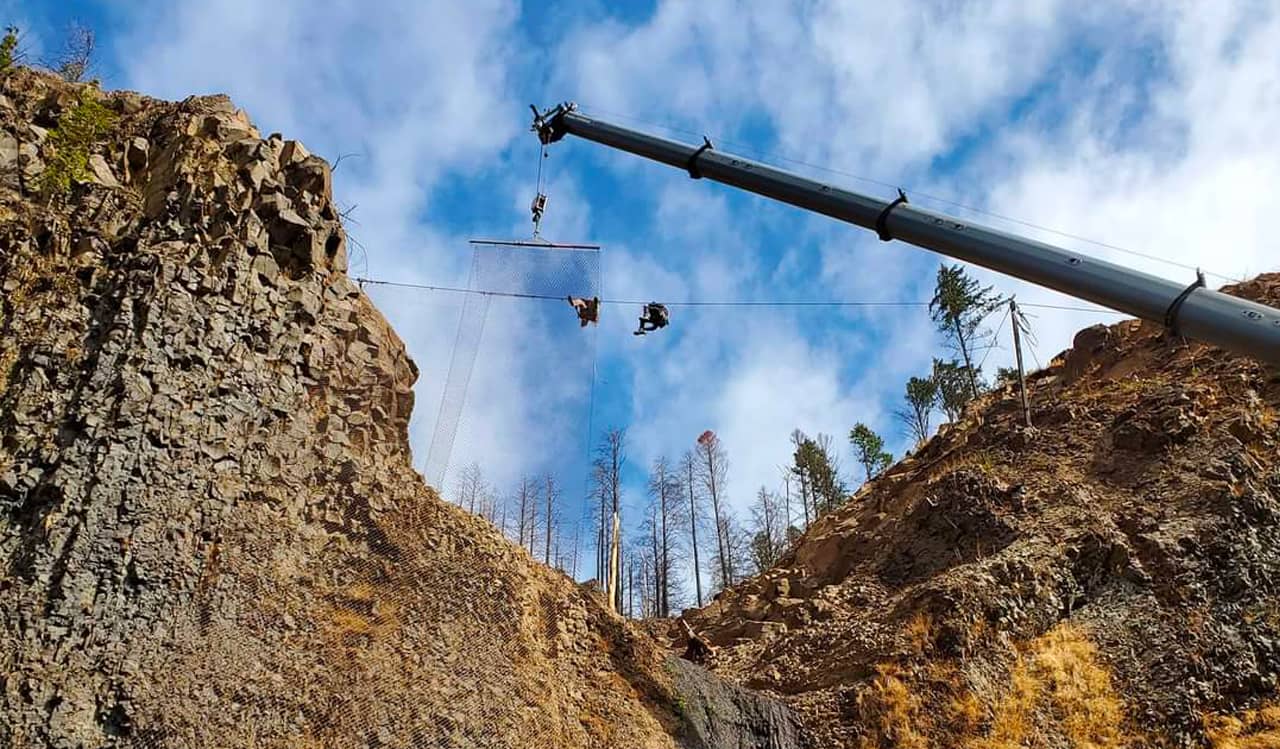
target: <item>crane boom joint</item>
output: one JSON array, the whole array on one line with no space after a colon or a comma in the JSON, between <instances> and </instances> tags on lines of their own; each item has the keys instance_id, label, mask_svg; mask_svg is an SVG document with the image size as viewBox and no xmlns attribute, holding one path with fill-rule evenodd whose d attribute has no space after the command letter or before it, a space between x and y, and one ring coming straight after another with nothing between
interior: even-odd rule
<instances>
[{"instance_id":1,"label":"crane boom joint","mask_svg":"<svg viewBox=\"0 0 1280 749\"><path fill-rule=\"evenodd\" d=\"M564 102L541 113L536 106L531 104L530 108L534 115L531 130L537 134L541 143L545 146L561 140L567 132L563 122L563 115L576 110L578 106L573 102Z\"/></svg>"}]
</instances>

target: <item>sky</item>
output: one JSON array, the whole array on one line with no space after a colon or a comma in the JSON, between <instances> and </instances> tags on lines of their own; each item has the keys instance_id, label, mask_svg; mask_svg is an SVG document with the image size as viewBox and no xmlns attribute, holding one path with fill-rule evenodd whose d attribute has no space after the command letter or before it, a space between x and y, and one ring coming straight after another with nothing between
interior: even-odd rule
<instances>
[{"instance_id":1,"label":"sky","mask_svg":"<svg viewBox=\"0 0 1280 749\"><path fill-rule=\"evenodd\" d=\"M706 133L719 147L887 199L901 185L915 203L1187 283L1202 266L1214 285L1280 267L1273 226L1280 200L1280 4L1265 1L1076 3L1060 0L880 3L818 0L598 2L259 0L0 0L0 17L23 28L33 59L49 55L73 20L97 30L102 84L175 100L194 93L228 92L265 133L279 131L335 161L335 198L352 211L353 275L415 283L465 287L471 267L470 237L527 238L539 157L527 107L574 100L584 111L653 133L696 143ZM792 429L834 435L851 485L858 483L846 437L855 422L869 423L901 455L910 442L893 416L908 377L925 373L944 345L922 308L673 307L672 326L656 335L633 337L637 306L606 306L598 329L579 330L567 304L496 300L485 319L452 466L474 458L503 491L525 473L557 472L570 506L581 498L588 436L608 426L628 427L625 517L642 513L646 467L661 454L676 459L705 428L717 431L730 456L729 497L742 516L759 486L778 487ZM598 243L604 298L659 301L764 300L928 301L939 256L623 154L571 138L552 146L543 165L549 202L542 236L555 241ZM459 294L370 286L367 290L399 332L422 371L411 435L417 467L424 466L465 302ZM1036 343L1028 364L1044 363L1069 345L1075 330L1118 317L1031 307ZM974 274L1025 304L1078 304L1067 297L976 268ZM1006 325L985 361L988 375L1013 361Z\"/></svg>"}]
</instances>

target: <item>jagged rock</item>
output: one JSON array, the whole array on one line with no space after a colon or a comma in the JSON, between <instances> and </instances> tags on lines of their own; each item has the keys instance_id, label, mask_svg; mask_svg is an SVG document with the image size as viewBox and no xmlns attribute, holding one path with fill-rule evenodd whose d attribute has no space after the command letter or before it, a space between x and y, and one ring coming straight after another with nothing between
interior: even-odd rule
<instances>
[{"instance_id":1,"label":"jagged rock","mask_svg":"<svg viewBox=\"0 0 1280 749\"><path fill-rule=\"evenodd\" d=\"M1112 334L1109 327L1099 324L1081 330L1074 337L1072 347L1066 354L1061 371L1061 376L1067 380L1073 380L1077 378L1087 370L1098 352L1102 351L1111 339Z\"/></svg>"},{"instance_id":2,"label":"jagged rock","mask_svg":"<svg viewBox=\"0 0 1280 749\"><path fill-rule=\"evenodd\" d=\"M783 703L724 683L700 666L678 659L670 659L666 666L673 676L677 713L683 722L685 734L682 745L688 749L803 749L810 746L796 717Z\"/></svg>"},{"instance_id":3,"label":"jagged rock","mask_svg":"<svg viewBox=\"0 0 1280 749\"><path fill-rule=\"evenodd\" d=\"M94 179L97 183L110 188L115 188L119 187L119 183L116 179L105 159L101 154L92 154L89 159L89 170Z\"/></svg>"},{"instance_id":4,"label":"jagged rock","mask_svg":"<svg viewBox=\"0 0 1280 749\"><path fill-rule=\"evenodd\" d=\"M150 144L144 137L135 137L130 140L125 152L124 160L126 180L130 182L134 181L134 175L141 175L148 167Z\"/></svg>"},{"instance_id":5,"label":"jagged rock","mask_svg":"<svg viewBox=\"0 0 1280 749\"><path fill-rule=\"evenodd\" d=\"M19 189L19 144L16 138L9 132L0 131L0 186L12 189Z\"/></svg>"},{"instance_id":6,"label":"jagged rock","mask_svg":"<svg viewBox=\"0 0 1280 749\"><path fill-rule=\"evenodd\" d=\"M0 542L0 745L95 749L292 746L616 746L670 749L680 745L674 688L658 644L610 612L598 595L532 560L487 522L443 502L413 471L408 436L417 368L372 302L345 274L343 231L333 207L327 164L279 136L263 141L226 97L192 97L176 105L121 92L103 94L121 120L98 152L111 155L131 189L78 189L57 202L6 193L0 235ZM77 89L50 76L19 68L1 79L13 110L0 108L0 133L25 133L34 119L54 127ZM23 171L43 168L35 142L22 141L15 157ZM97 181L110 185L110 163L95 159ZM733 691L747 716L751 698Z\"/></svg>"}]
</instances>

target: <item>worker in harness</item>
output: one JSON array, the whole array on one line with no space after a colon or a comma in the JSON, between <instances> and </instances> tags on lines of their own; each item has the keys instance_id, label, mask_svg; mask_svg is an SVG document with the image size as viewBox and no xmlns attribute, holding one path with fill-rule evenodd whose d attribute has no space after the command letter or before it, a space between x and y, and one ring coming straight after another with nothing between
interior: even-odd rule
<instances>
[{"instance_id":1,"label":"worker in harness","mask_svg":"<svg viewBox=\"0 0 1280 749\"><path fill-rule=\"evenodd\" d=\"M599 314L599 297L594 297L590 299L568 296L567 300L576 312L580 323L580 327L586 327L588 323L593 323L598 324Z\"/></svg>"},{"instance_id":2,"label":"worker in harness","mask_svg":"<svg viewBox=\"0 0 1280 749\"><path fill-rule=\"evenodd\" d=\"M651 302L645 306L644 312L639 320L639 329L632 334L637 335L644 335L648 332L654 331L666 327L669 323L669 314L665 305L655 302Z\"/></svg>"}]
</instances>

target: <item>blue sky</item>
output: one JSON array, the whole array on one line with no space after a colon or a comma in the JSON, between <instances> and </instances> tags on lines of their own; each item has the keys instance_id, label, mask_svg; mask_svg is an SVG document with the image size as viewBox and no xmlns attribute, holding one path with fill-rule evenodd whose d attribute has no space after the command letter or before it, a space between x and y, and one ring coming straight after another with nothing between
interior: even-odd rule
<instances>
[{"instance_id":1,"label":"blue sky","mask_svg":"<svg viewBox=\"0 0 1280 749\"><path fill-rule=\"evenodd\" d=\"M73 18L98 29L103 83L167 98L226 91L265 132L281 131L329 158L352 152L335 174L336 199L356 208L354 273L452 286L466 283L469 237L526 237L538 150L528 128L528 105L575 99L586 111L635 117L622 123L685 139L708 132L719 145L878 195L902 184L916 202L1188 282L1192 271L974 213L951 201L1237 277L1277 267L1272 217L1280 212L1280 18L1270 2L1080 4L1067 2L675 2L348 2L344 0L70 1L0 2L0 12L29 30L33 53L46 54ZM924 373L941 344L922 310L676 308L671 329L640 340L630 335L638 309L607 307L600 329L582 336L566 307L532 329L520 304L492 308L454 464L473 457L504 491L523 473L556 468L571 494L582 480L581 438L589 403L591 346L598 355L594 424L631 427L628 514L636 516L645 502L642 469L661 453L676 458L704 428L719 431L730 454L733 504L742 515L759 485L776 486L792 428L843 436L860 420L889 435L896 454L907 445L892 417L906 377ZM627 299L786 299L927 300L939 257L629 157L572 138L554 146L546 164L550 202L544 233L550 239L603 244L604 296ZM458 297L370 287L371 294L399 331L422 370L412 437L419 465L425 457L461 308ZM1068 346L1074 330L1110 317L1039 310L1035 321L1041 362ZM984 279L1027 303L1070 303L1062 296L978 270ZM989 372L1013 358L1006 344L990 353Z\"/></svg>"}]
</instances>

